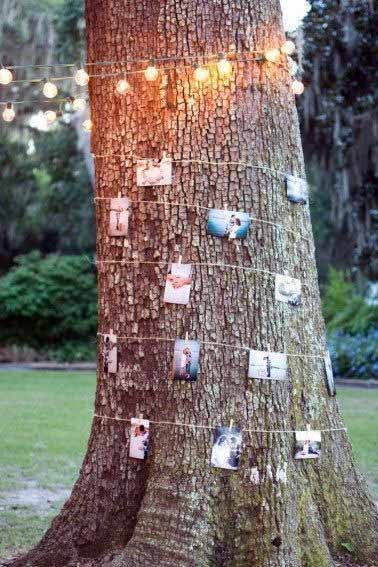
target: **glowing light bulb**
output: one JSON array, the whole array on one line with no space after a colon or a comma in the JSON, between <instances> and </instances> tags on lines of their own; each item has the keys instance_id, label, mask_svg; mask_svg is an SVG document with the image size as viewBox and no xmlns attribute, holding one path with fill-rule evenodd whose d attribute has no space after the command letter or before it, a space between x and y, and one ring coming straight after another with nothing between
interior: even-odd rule
<instances>
[{"instance_id":1,"label":"glowing light bulb","mask_svg":"<svg viewBox=\"0 0 378 567\"><path fill-rule=\"evenodd\" d=\"M47 124L49 125L53 124L57 117L57 113L55 111L51 110L47 110L44 114Z\"/></svg>"},{"instance_id":2,"label":"glowing light bulb","mask_svg":"<svg viewBox=\"0 0 378 567\"><path fill-rule=\"evenodd\" d=\"M82 69L77 70L74 77L76 84L78 84L80 86L85 86L88 84L89 80L89 76L85 69L81 68Z\"/></svg>"},{"instance_id":3,"label":"glowing light bulb","mask_svg":"<svg viewBox=\"0 0 378 567\"><path fill-rule=\"evenodd\" d=\"M84 98L77 97L77 98L75 97L72 102L72 106L73 110L78 111L82 111L84 110L86 106L86 102Z\"/></svg>"},{"instance_id":4,"label":"glowing light bulb","mask_svg":"<svg viewBox=\"0 0 378 567\"><path fill-rule=\"evenodd\" d=\"M13 76L10 70L6 68L2 67L0 70L0 84L7 85L12 82L13 78Z\"/></svg>"},{"instance_id":5,"label":"glowing light bulb","mask_svg":"<svg viewBox=\"0 0 378 567\"><path fill-rule=\"evenodd\" d=\"M93 127L93 124L91 120L90 119L86 119L82 124L83 129L87 132L91 132Z\"/></svg>"},{"instance_id":6,"label":"glowing light bulb","mask_svg":"<svg viewBox=\"0 0 378 567\"><path fill-rule=\"evenodd\" d=\"M9 122L13 121L15 117L15 112L11 103L7 103L2 115L4 120L4 121Z\"/></svg>"},{"instance_id":7,"label":"glowing light bulb","mask_svg":"<svg viewBox=\"0 0 378 567\"><path fill-rule=\"evenodd\" d=\"M304 85L301 81L297 80L294 80L291 86L292 91L295 95L299 95L303 93L304 91Z\"/></svg>"},{"instance_id":8,"label":"glowing light bulb","mask_svg":"<svg viewBox=\"0 0 378 567\"><path fill-rule=\"evenodd\" d=\"M58 91L57 86L53 83L50 81L45 80L43 88L43 93L46 98L53 98L57 95Z\"/></svg>"},{"instance_id":9,"label":"glowing light bulb","mask_svg":"<svg viewBox=\"0 0 378 567\"><path fill-rule=\"evenodd\" d=\"M226 76L232 73L232 64L227 59L225 55L220 53L219 58L217 65L219 74L223 76Z\"/></svg>"},{"instance_id":10,"label":"glowing light bulb","mask_svg":"<svg viewBox=\"0 0 378 567\"><path fill-rule=\"evenodd\" d=\"M289 73L291 76L295 76L298 70L298 65L295 60L288 56L288 67Z\"/></svg>"},{"instance_id":11,"label":"glowing light bulb","mask_svg":"<svg viewBox=\"0 0 378 567\"><path fill-rule=\"evenodd\" d=\"M122 79L120 80L119 80L116 86L116 89L119 94L124 94L130 89L130 85L126 79Z\"/></svg>"},{"instance_id":12,"label":"glowing light bulb","mask_svg":"<svg viewBox=\"0 0 378 567\"><path fill-rule=\"evenodd\" d=\"M157 79L159 72L158 70L155 66L155 64L154 60L150 60L148 67L145 69L144 74L147 81L154 81Z\"/></svg>"},{"instance_id":13,"label":"glowing light bulb","mask_svg":"<svg viewBox=\"0 0 378 567\"><path fill-rule=\"evenodd\" d=\"M194 75L195 79L200 82L205 82L209 77L209 70L205 67L197 66L195 70Z\"/></svg>"},{"instance_id":14,"label":"glowing light bulb","mask_svg":"<svg viewBox=\"0 0 378 567\"><path fill-rule=\"evenodd\" d=\"M295 52L296 48L296 47L293 41L289 40L286 40L281 47L281 52L286 55L291 55Z\"/></svg>"},{"instance_id":15,"label":"glowing light bulb","mask_svg":"<svg viewBox=\"0 0 378 567\"><path fill-rule=\"evenodd\" d=\"M272 62L272 63L276 63L279 59L280 55L280 53L279 49L270 49L265 52L264 56L266 60Z\"/></svg>"}]
</instances>

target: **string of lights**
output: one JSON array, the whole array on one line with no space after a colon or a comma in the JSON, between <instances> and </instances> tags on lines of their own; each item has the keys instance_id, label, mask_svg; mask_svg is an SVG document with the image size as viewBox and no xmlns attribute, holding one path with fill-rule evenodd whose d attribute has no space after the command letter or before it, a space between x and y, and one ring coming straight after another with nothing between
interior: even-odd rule
<instances>
[{"instance_id":1,"label":"string of lights","mask_svg":"<svg viewBox=\"0 0 378 567\"><path fill-rule=\"evenodd\" d=\"M114 335L117 339L121 340L134 341L146 341L169 342L175 342L176 338L167 337L151 336L147 337L133 336L120 336ZM226 343L210 341L200 341L202 345L204 345L231 349L245 351L249 352L252 348L244 346L239 346ZM296 353L282 352L287 356L293 358L297 358L322 359L322 361L327 354L318 354ZM98 332L97 336L105 337L108 336L107 334Z\"/></svg>"},{"instance_id":2,"label":"string of lights","mask_svg":"<svg viewBox=\"0 0 378 567\"><path fill-rule=\"evenodd\" d=\"M215 430L219 425L209 425L194 423L189 423L173 421L158 421L148 419L149 423L156 425L165 425L195 429L200 429ZM301 429L291 430L287 429L277 430L252 429L246 428L241 428L241 432L264 434L294 434ZM124 418L116 416L107 416L94 413L93 417L98 419L125 422L131 423L131 418ZM321 428L313 427L314 430L322 432L338 432L342 431L346 432L347 428L344 427L340 428Z\"/></svg>"},{"instance_id":3,"label":"string of lights","mask_svg":"<svg viewBox=\"0 0 378 567\"><path fill-rule=\"evenodd\" d=\"M195 208L200 210L211 211L214 207L209 207L193 203L185 203L165 201L153 200L131 200L129 204L151 204L167 206L172 206L190 208ZM290 233L308 242L311 242L310 239L304 236L300 232L284 227L282 224L269 221L252 216L250 216L249 219L254 222L271 225L279 229ZM94 201L110 201L113 199L110 197L95 197Z\"/></svg>"}]
</instances>

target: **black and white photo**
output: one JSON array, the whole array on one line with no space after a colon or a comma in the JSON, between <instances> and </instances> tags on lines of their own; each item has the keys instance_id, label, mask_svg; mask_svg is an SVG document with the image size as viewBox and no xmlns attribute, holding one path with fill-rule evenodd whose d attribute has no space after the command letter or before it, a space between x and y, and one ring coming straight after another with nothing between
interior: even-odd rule
<instances>
[{"instance_id":1,"label":"black and white photo","mask_svg":"<svg viewBox=\"0 0 378 567\"><path fill-rule=\"evenodd\" d=\"M110 202L110 209L109 232L109 236L124 236L128 234L128 229L129 211L130 201L126 196L121 198L112 198Z\"/></svg>"},{"instance_id":2,"label":"black and white photo","mask_svg":"<svg viewBox=\"0 0 378 567\"><path fill-rule=\"evenodd\" d=\"M168 273L166 278L166 282L164 296L164 302L183 305L187 305L189 302L191 286L193 282L192 273L192 264L175 263L171 263L168 268Z\"/></svg>"},{"instance_id":3,"label":"black and white photo","mask_svg":"<svg viewBox=\"0 0 378 567\"><path fill-rule=\"evenodd\" d=\"M102 350L103 356L103 371L106 373L117 373L117 337L113 334L107 334L103 336L103 346Z\"/></svg>"},{"instance_id":4,"label":"black and white photo","mask_svg":"<svg viewBox=\"0 0 378 567\"><path fill-rule=\"evenodd\" d=\"M137 161L137 186L157 186L172 185L172 160L168 158L164 158L160 160L156 159L142 159Z\"/></svg>"},{"instance_id":5,"label":"black and white photo","mask_svg":"<svg viewBox=\"0 0 378 567\"><path fill-rule=\"evenodd\" d=\"M211 458L211 466L225 469L236 470L239 468L241 451L242 435L240 428L236 427L231 428L224 426L219 426L215 428Z\"/></svg>"},{"instance_id":6,"label":"black and white photo","mask_svg":"<svg viewBox=\"0 0 378 567\"><path fill-rule=\"evenodd\" d=\"M147 458L148 453L149 435L149 420L136 418L131 418L130 439L129 456L133 458L142 460Z\"/></svg>"},{"instance_id":7,"label":"black and white photo","mask_svg":"<svg viewBox=\"0 0 378 567\"><path fill-rule=\"evenodd\" d=\"M277 274L275 280L275 300L287 303L293 306L299 306L301 303L301 281L297 279L284 275Z\"/></svg>"},{"instance_id":8,"label":"black and white photo","mask_svg":"<svg viewBox=\"0 0 378 567\"><path fill-rule=\"evenodd\" d=\"M248 377L251 378L273 380L285 380L287 377L287 355L283 353L256 350L250 349L249 362Z\"/></svg>"},{"instance_id":9,"label":"black and white photo","mask_svg":"<svg viewBox=\"0 0 378 567\"><path fill-rule=\"evenodd\" d=\"M198 376L199 364L200 342L196 340L187 340L177 339L175 342L174 351L173 374L175 380L196 381Z\"/></svg>"},{"instance_id":10,"label":"black and white photo","mask_svg":"<svg viewBox=\"0 0 378 567\"><path fill-rule=\"evenodd\" d=\"M287 196L290 201L300 204L305 204L308 199L308 186L306 180L292 175L286 175L286 184Z\"/></svg>"},{"instance_id":11,"label":"black and white photo","mask_svg":"<svg viewBox=\"0 0 378 567\"><path fill-rule=\"evenodd\" d=\"M312 431L308 430L306 431L296 431L295 436L296 441L295 452L295 459L314 459L319 457L321 453L321 432L316 430Z\"/></svg>"},{"instance_id":12,"label":"black and white photo","mask_svg":"<svg viewBox=\"0 0 378 567\"><path fill-rule=\"evenodd\" d=\"M331 357L329 351L327 351L327 355L324 358L325 375L326 379L326 384L329 396L335 396L336 394L336 389L333 372Z\"/></svg>"}]
</instances>

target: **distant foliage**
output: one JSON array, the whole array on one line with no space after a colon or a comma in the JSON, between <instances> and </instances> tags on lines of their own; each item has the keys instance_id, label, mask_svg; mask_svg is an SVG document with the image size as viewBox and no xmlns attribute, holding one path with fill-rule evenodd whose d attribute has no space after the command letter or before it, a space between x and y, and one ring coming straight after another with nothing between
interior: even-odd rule
<instances>
[{"instance_id":1,"label":"distant foliage","mask_svg":"<svg viewBox=\"0 0 378 567\"><path fill-rule=\"evenodd\" d=\"M96 280L90 263L82 256L65 256L51 255L43 258L39 252L34 252L16 259L16 266L0 279L0 344L13 344L26 345L41 351L46 351L67 348L75 360L73 342L80 349L95 339L97 320Z\"/></svg>"},{"instance_id":2,"label":"distant foliage","mask_svg":"<svg viewBox=\"0 0 378 567\"><path fill-rule=\"evenodd\" d=\"M323 302L323 312L328 331L337 331L353 335L358 334L365 334L378 324L378 306L368 305L363 296L356 293L353 283L350 282L343 273L331 268L329 274L329 279L324 291Z\"/></svg>"},{"instance_id":3,"label":"distant foliage","mask_svg":"<svg viewBox=\"0 0 378 567\"><path fill-rule=\"evenodd\" d=\"M378 379L378 329L372 329L366 334L362 334L352 335L336 331L331 333L328 338L328 343L331 355L333 368L335 374L342 377L349 377L367 379Z\"/></svg>"}]
</instances>

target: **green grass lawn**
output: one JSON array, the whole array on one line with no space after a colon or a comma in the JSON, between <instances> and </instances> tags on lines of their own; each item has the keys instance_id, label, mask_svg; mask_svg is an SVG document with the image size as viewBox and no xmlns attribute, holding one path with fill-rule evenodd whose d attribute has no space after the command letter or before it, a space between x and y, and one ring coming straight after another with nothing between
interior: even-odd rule
<instances>
[{"instance_id":1,"label":"green grass lawn","mask_svg":"<svg viewBox=\"0 0 378 567\"><path fill-rule=\"evenodd\" d=\"M0 557L8 556L15 552L28 549L39 539L64 501L78 473L86 446L93 408L95 378L92 373L61 373L14 372L0 372L0 436L1 440L0 463ZM378 500L378 456L376 436L378 417L378 390L339 388L338 397L353 444L356 458L368 479L374 497Z\"/></svg>"}]
</instances>

